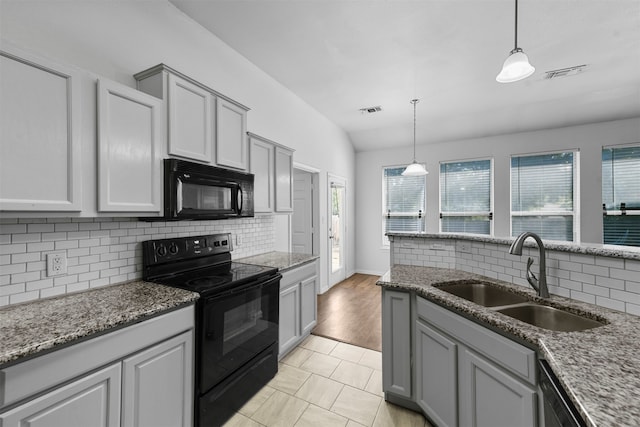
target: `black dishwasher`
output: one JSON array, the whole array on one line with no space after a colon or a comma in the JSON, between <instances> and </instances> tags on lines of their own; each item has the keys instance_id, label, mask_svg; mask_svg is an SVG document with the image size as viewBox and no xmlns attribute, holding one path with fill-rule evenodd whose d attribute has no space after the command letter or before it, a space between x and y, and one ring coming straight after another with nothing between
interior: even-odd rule
<instances>
[{"instance_id":1,"label":"black dishwasher","mask_svg":"<svg viewBox=\"0 0 640 427\"><path fill-rule=\"evenodd\" d=\"M544 409L545 427L585 427L586 425L578 411L571 401L569 397L550 367L546 360L538 360L540 373L539 378L540 387L543 393Z\"/></svg>"}]
</instances>

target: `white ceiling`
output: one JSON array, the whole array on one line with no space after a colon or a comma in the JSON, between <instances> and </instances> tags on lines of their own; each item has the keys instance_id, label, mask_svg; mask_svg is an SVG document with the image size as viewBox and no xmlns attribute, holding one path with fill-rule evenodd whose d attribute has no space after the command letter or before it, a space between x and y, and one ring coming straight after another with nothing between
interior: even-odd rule
<instances>
[{"instance_id":1,"label":"white ceiling","mask_svg":"<svg viewBox=\"0 0 640 427\"><path fill-rule=\"evenodd\" d=\"M413 112L410 100L417 97L417 144L478 137L640 116L640 0L519 0L518 45L527 53L537 72L526 80L508 84L496 83L495 78L514 43L514 0L169 0L176 6L346 131L357 151L411 145L413 136ZM586 70L578 75L550 80L544 79L545 71L586 64ZM382 105L383 112L362 115L359 108Z\"/></svg>"}]
</instances>

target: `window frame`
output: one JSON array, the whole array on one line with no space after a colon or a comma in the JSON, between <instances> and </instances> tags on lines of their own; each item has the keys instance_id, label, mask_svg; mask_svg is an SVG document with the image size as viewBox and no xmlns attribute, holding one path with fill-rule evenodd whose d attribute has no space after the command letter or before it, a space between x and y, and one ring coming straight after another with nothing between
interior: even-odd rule
<instances>
[{"instance_id":1,"label":"window frame","mask_svg":"<svg viewBox=\"0 0 640 427\"><path fill-rule=\"evenodd\" d=\"M495 176L494 161L494 157L479 157L481 158L476 158L460 160L439 161L438 172L439 176L438 189L439 196L438 201L439 223L439 232L443 234L461 234L477 236L494 236L494 215L495 210L494 201L494 182ZM489 212L450 212L444 213L442 210L442 182L441 165L452 163L461 163L481 161L485 161L490 160L490 169ZM442 232L443 218L447 216L463 217L480 216L488 216L490 225L489 234L482 234L462 232Z\"/></svg>"},{"instance_id":2,"label":"window frame","mask_svg":"<svg viewBox=\"0 0 640 427\"><path fill-rule=\"evenodd\" d=\"M563 243L580 244L580 184L580 148L567 148L563 149L529 153L509 154L509 161L509 236L513 238L513 217L520 217L549 216L573 216L573 226L572 241L560 240L555 240L543 238L543 240ZM573 174L572 178L573 202L573 211L513 211L513 196L512 163L512 158L540 156L568 153L573 153Z\"/></svg>"},{"instance_id":3,"label":"window frame","mask_svg":"<svg viewBox=\"0 0 640 427\"><path fill-rule=\"evenodd\" d=\"M607 210L604 201L604 190L601 194L602 202L603 219L602 222L602 241L603 245L618 248L618 247L637 248L638 246L623 245L612 243L605 243L605 218L608 216L640 216L640 210L631 210L613 209ZM611 150L629 148L640 148L640 142L636 142L623 144L603 145L601 148L601 161L600 159L601 166L600 170L601 174L601 181L604 185L604 180L602 156L603 151L607 149Z\"/></svg>"},{"instance_id":4,"label":"window frame","mask_svg":"<svg viewBox=\"0 0 640 427\"><path fill-rule=\"evenodd\" d=\"M381 168L381 209L381 231L382 249L390 249L390 242L386 234L386 219L389 213L385 210L387 199L387 195L385 177L385 170L388 169L406 168L409 164L403 164L399 165L383 165ZM424 202L422 219L424 224L424 231L426 232L427 225L426 220L427 194L427 175L422 177L424 180ZM391 216L401 217L407 215L392 215Z\"/></svg>"}]
</instances>

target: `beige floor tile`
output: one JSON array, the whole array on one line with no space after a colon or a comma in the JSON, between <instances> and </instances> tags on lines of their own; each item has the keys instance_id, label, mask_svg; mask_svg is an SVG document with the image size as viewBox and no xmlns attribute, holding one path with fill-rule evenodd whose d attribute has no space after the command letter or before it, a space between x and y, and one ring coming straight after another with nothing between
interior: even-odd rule
<instances>
[{"instance_id":1,"label":"beige floor tile","mask_svg":"<svg viewBox=\"0 0 640 427\"><path fill-rule=\"evenodd\" d=\"M263 425L271 427L293 427L309 404L303 400L277 390L276 390L253 415L251 418Z\"/></svg>"},{"instance_id":2,"label":"beige floor tile","mask_svg":"<svg viewBox=\"0 0 640 427\"><path fill-rule=\"evenodd\" d=\"M348 421L348 419L319 407L313 405L309 405L296 424L295 427L345 427Z\"/></svg>"},{"instance_id":3,"label":"beige floor tile","mask_svg":"<svg viewBox=\"0 0 640 427\"><path fill-rule=\"evenodd\" d=\"M298 390L310 376L310 373L301 369L284 364L280 364L278 373L268 384L268 386L292 395L296 393Z\"/></svg>"},{"instance_id":4,"label":"beige floor tile","mask_svg":"<svg viewBox=\"0 0 640 427\"><path fill-rule=\"evenodd\" d=\"M255 421L241 414L237 413L222 426L227 427L261 427L262 425Z\"/></svg>"},{"instance_id":5,"label":"beige floor tile","mask_svg":"<svg viewBox=\"0 0 640 427\"><path fill-rule=\"evenodd\" d=\"M300 347L296 347L281 360L282 363L292 366L299 367L313 354L313 352L304 348Z\"/></svg>"},{"instance_id":6,"label":"beige floor tile","mask_svg":"<svg viewBox=\"0 0 640 427\"><path fill-rule=\"evenodd\" d=\"M369 381L373 371L371 368L359 365L355 363L343 360L335 370L330 378L343 383L359 389L364 389Z\"/></svg>"},{"instance_id":7,"label":"beige floor tile","mask_svg":"<svg viewBox=\"0 0 640 427\"><path fill-rule=\"evenodd\" d=\"M344 385L336 381L314 374L302 385L302 386L295 395L297 397L325 409L330 409L342 389Z\"/></svg>"},{"instance_id":8,"label":"beige floor tile","mask_svg":"<svg viewBox=\"0 0 640 427\"><path fill-rule=\"evenodd\" d=\"M300 369L327 377L331 376L331 375L335 370L341 362L341 360L335 357L320 353L314 353L300 366Z\"/></svg>"},{"instance_id":9,"label":"beige floor tile","mask_svg":"<svg viewBox=\"0 0 640 427\"><path fill-rule=\"evenodd\" d=\"M369 349L365 349L365 353L359 361L358 364L366 366L378 370L382 370L382 359L381 352L374 351Z\"/></svg>"},{"instance_id":10,"label":"beige floor tile","mask_svg":"<svg viewBox=\"0 0 640 427\"><path fill-rule=\"evenodd\" d=\"M325 354L330 354L336 346L338 342L333 340L328 339L320 336L311 335L299 346L310 350Z\"/></svg>"},{"instance_id":11,"label":"beige floor tile","mask_svg":"<svg viewBox=\"0 0 640 427\"><path fill-rule=\"evenodd\" d=\"M255 412L275 391L275 389L267 385L260 390L246 403L240 408L239 413L248 417L251 417Z\"/></svg>"},{"instance_id":12,"label":"beige floor tile","mask_svg":"<svg viewBox=\"0 0 640 427\"><path fill-rule=\"evenodd\" d=\"M335 357L352 362L357 363L361 359L364 354L366 349L360 347L345 343L339 342L330 354Z\"/></svg>"},{"instance_id":13,"label":"beige floor tile","mask_svg":"<svg viewBox=\"0 0 640 427\"><path fill-rule=\"evenodd\" d=\"M382 401L372 427L425 427L425 419L423 415L384 401Z\"/></svg>"},{"instance_id":14,"label":"beige floor tile","mask_svg":"<svg viewBox=\"0 0 640 427\"><path fill-rule=\"evenodd\" d=\"M346 427L365 427L365 426L352 420L349 420Z\"/></svg>"},{"instance_id":15,"label":"beige floor tile","mask_svg":"<svg viewBox=\"0 0 640 427\"><path fill-rule=\"evenodd\" d=\"M377 413L379 404L382 400L380 397L372 394L349 386L345 386L332 406L331 411L349 418L366 426L371 426Z\"/></svg>"},{"instance_id":16,"label":"beige floor tile","mask_svg":"<svg viewBox=\"0 0 640 427\"><path fill-rule=\"evenodd\" d=\"M384 394L382 384L382 371L374 370L367 384L364 389L365 391L384 397Z\"/></svg>"}]
</instances>

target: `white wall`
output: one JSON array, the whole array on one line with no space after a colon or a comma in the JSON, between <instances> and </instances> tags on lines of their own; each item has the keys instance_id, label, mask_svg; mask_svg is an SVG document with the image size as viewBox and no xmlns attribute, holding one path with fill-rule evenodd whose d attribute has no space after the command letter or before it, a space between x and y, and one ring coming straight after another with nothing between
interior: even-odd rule
<instances>
[{"instance_id":1,"label":"white wall","mask_svg":"<svg viewBox=\"0 0 640 427\"><path fill-rule=\"evenodd\" d=\"M510 155L576 149L580 150L580 233L582 242L601 243L602 229L601 164L601 152L602 146L640 142L640 118L506 135L418 146L416 154L417 160L425 162L430 173L427 177L427 232L436 234L439 230L439 162L481 158L494 158L494 237L510 237ZM356 153L356 179L357 183L356 242L357 249L356 270L363 273L382 274L389 268L389 249L382 246L382 199L381 176L383 166L404 165L412 159L412 146L404 149L383 150Z\"/></svg>"},{"instance_id":2,"label":"white wall","mask_svg":"<svg viewBox=\"0 0 640 427\"><path fill-rule=\"evenodd\" d=\"M248 130L295 149L294 160L320 170L321 227L326 227L327 171L344 177L353 187L355 154L348 135L294 94L166 1L155 0L143 1L43 1L1 0L0 5L0 34L3 38L32 53L51 58L55 61L73 65L95 74L135 87L134 74L162 62L251 108L248 114ZM347 241L352 253L347 258L349 272L355 271L353 232ZM326 286L327 259L325 255L321 259L321 285ZM321 233L320 254L327 254L327 233ZM353 196L348 201L348 212L355 212ZM92 115L93 105L86 105L87 114ZM94 119L82 119L91 123L84 128L90 129ZM353 214L349 220L353 231ZM83 185L96 185L90 180Z\"/></svg>"}]
</instances>

